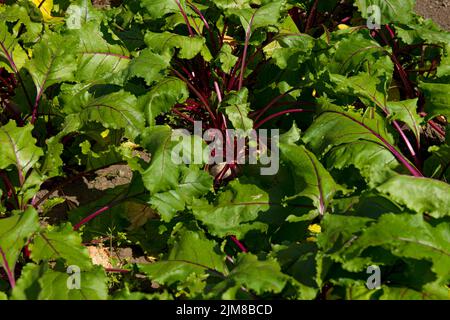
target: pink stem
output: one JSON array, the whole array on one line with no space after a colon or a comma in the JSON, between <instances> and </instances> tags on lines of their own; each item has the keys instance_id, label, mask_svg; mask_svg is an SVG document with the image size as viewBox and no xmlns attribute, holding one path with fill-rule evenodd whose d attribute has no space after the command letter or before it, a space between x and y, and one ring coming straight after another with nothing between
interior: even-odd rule
<instances>
[{"instance_id":1,"label":"pink stem","mask_svg":"<svg viewBox=\"0 0 450 320\"><path fill-rule=\"evenodd\" d=\"M222 97L220 89L218 84L217 81L214 81L214 85L218 98L220 104L222 101Z\"/></svg>"},{"instance_id":2,"label":"pink stem","mask_svg":"<svg viewBox=\"0 0 450 320\"><path fill-rule=\"evenodd\" d=\"M298 109L288 109L290 110L285 110L274 114L269 116L257 123L254 127L256 129L257 129L267 122L275 118L285 114L292 113L311 113L315 112L314 110Z\"/></svg>"},{"instance_id":3,"label":"pink stem","mask_svg":"<svg viewBox=\"0 0 450 320\"><path fill-rule=\"evenodd\" d=\"M100 209L89 215L83 219L73 227L73 230L77 231L80 227L96 217L102 213L110 209L112 207L108 205L106 206L105 206Z\"/></svg>"},{"instance_id":4,"label":"pink stem","mask_svg":"<svg viewBox=\"0 0 450 320\"><path fill-rule=\"evenodd\" d=\"M230 236L230 238L238 247L242 252L247 253L248 251L244 245L234 236Z\"/></svg>"},{"instance_id":5,"label":"pink stem","mask_svg":"<svg viewBox=\"0 0 450 320\"><path fill-rule=\"evenodd\" d=\"M394 126L399 133L406 145L410 153L413 158L416 165L416 166L420 167L420 162L414 149L411 143L401 128L397 121L394 120L393 123Z\"/></svg>"}]
</instances>

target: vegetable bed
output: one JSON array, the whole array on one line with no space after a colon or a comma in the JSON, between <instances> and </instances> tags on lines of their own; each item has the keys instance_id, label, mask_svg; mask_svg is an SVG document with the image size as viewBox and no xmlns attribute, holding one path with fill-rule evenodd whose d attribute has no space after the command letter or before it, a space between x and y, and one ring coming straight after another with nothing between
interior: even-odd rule
<instances>
[{"instance_id":1,"label":"vegetable bed","mask_svg":"<svg viewBox=\"0 0 450 320\"><path fill-rule=\"evenodd\" d=\"M62 0L0 1L0 299L7 299L360 299L450 299L450 140L448 120L450 113L450 33L414 12L415 0L136 0L112 1Z\"/></svg>"}]
</instances>

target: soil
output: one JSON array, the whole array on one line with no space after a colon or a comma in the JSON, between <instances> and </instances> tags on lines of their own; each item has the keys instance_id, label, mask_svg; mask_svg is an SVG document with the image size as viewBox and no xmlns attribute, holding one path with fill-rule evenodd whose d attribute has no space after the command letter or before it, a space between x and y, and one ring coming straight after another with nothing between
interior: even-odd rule
<instances>
[{"instance_id":1,"label":"soil","mask_svg":"<svg viewBox=\"0 0 450 320\"><path fill-rule=\"evenodd\" d=\"M417 0L417 4L416 8L417 12L427 18L431 18L432 19L446 30L450 30L450 0Z\"/></svg>"}]
</instances>

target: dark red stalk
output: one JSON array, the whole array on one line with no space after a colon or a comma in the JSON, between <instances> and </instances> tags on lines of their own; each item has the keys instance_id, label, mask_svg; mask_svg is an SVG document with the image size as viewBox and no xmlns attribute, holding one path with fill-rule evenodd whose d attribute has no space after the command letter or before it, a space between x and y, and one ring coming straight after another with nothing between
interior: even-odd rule
<instances>
[{"instance_id":1,"label":"dark red stalk","mask_svg":"<svg viewBox=\"0 0 450 320\"><path fill-rule=\"evenodd\" d=\"M439 134L443 137L445 138L446 136L446 132L441 129L433 120L431 120L428 122L433 129Z\"/></svg>"},{"instance_id":2,"label":"dark red stalk","mask_svg":"<svg viewBox=\"0 0 450 320\"><path fill-rule=\"evenodd\" d=\"M311 28L316 16L316 13L318 4L318 0L315 0L315 1L311 9L311 11L307 20L307 21L305 29L305 33L307 33L310 29Z\"/></svg>"},{"instance_id":3,"label":"dark red stalk","mask_svg":"<svg viewBox=\"0 0 450 320\"><path fill-rule=\"evenodd\" d=\"M399 61L395 54L396 53L392 54L390 52L386 51L387 55L388 54L395 65L401 80L402 81L406 91L407 97L410 99L416 96L410 82L407 74L403 67ZM389 42L384 35L382 31L377 31L377 34L382 38L385 43L385 44L389 46Z\"/></svg>"},{"instance_id":4,"label":"dark red stalk","mask_svg":"<svg viewBox=\"0 0 450 320\"><path fill-rule=\"evenodd\" d=\"M15 280L14 275L10 267L6 258L6 255L2 248L0 246L0 253L2 257L3 261L4 268L7 274L8 280L12 289L13 288L15 287Z\"/></svg>"},{"instance_id":5,"label":"dark red stalk","mask_svg":"<svg viewBox=\"0 0 450 320\"><path fill-rule=\"evenodd\" d=\"M188 3L188 4L197 14L203 22L206 29L207 29L210 39L211 43L214 45L215 49L218 49L218 44L206 19L199 9L193 4L189 2Z\"/></svg>"},{"instance_id":6,"label":"dark red stalk","mask_svg":"<svg viewBox=\"0 0 450 320\"><path fill-rule=\"evenodd\" d=\"M257 115L254 120L255 121L256 121L266 112L280 100L296 89L294 88L293 88L276 97L267 104L263 109L259 111L255 111L256 114L257 112Z\"/></svg>"},{"instance_id":7,"label":"dark red stalk","mask_svg":"<svg viewBox=\"0 0 450 320\"><path fill-rule=\"evenodd\" d=\"M196 122L195 121L194 119L186 115L174 108L173 107L172 112L173 112L180 116L186 120L192 123Z\"/></svg>"},{"instance_id":8,"label":"dark red stalk","mask_svg":"<svg viewBox=\"0 0 450 320\"><path fill-rule=\"evenodd\" d=\"M230 238L238 247L242 252L247 253L248 251L244 245L234 236L230 236Z\"/></svg>"},{"instance_id":9,"label":"dark red stalk","mask_svg":"<svg viewBox=\"0 0 450 320\"><path fill-rule=\"evenodd\" d=\"M194 35L194 34L191 27L189 20L186 13L182 7L180 2L179 0L175 0L176 3L179 8L187 26L188 30L189 33L192 38Z\"/></svg>"},{"instance_id":10,"label":"dark red stalk","mask_svg":"<svg viewBox=\"0 0 450 320\"><path fill-rule=\"evenodd\" d=\"M314 113L315 111L316 110L297 109L288 109L290 110L285 110L274 114L267 117L259 122L255 125L254 124L254 129L257 129L261 127L262 125L271 120L282 115L290 113Z\"/></svg>"},{"instance_id":11,"label":"dark red stalk","mask_svg":"<svg viewBox=\"0 0 450 320\"><path fill-rule=\"evenodd\" d=\"M212 119L215 124L217 123L217 121L216 117L212 111L206 98L189 82L181 73L174 69L172 69L175 74L188 85L188 86L193 92L200 100L204 105L210 115Z\"/></svg>"}]
</instances>

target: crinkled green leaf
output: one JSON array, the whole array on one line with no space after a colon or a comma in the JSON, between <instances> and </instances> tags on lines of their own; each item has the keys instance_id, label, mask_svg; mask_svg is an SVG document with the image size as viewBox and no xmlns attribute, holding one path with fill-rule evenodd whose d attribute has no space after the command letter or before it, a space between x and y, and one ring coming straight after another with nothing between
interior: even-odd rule
<instances>
[{"instance_id":1,"label":"crinkled green leaf","mask_svg":"<svg viewBox=\"0 0 450 320\"><path fill-rule=\"evenodd\" d=\"M421 178L399 175L390 179L383 184L377 187L377 190L387 195L395 201L418 213L425 213L437 218L444 217L450 215L449 206L450 208L450 185L444 182L438 180L426 178Z\"/></svg>"},{"instance_id":2,"label":"crinkled green leaf","mask_svg":"<svg viewBox=\"0 0 450 320\"><path fill-rule=\"evenodd\" d=\"M421 117L417 114L417 105L418 99L410 99L412 100L407 100L395 102L387 102L387 108L390 113L390 119L399 120L407 124L409 128L413 133L415 135L416 139L420 139L421 129L420 125L423 121Z\"/></svg>"},{"instance_id":3,"label":"crinkled green leaf","mask_svg":"<svg viewBox=\"0 0 450 320\"><path fill-rule=\"evenodd\" d=\"M427 118L432 118L440 115L444 116L448 119L450 119L450 97L448 93L450 92L450 84L446 83L432 83L420 82L419 87L423 92L425 96L425 110L428 114Z\"/></svg>"},{"instance_id":4,"label":"crinkled green leaf","mask_svg":"<svg viewBox=\"0 0 450 320\"><path fill-rule=\"evenodd\" d=\"M213 240L208 240L201 230L191 230L184 227L179 227L175 232L169 255L166 259L150 264L142 264L138 265L140 270L146 274L150 279L162 284L171 284L184 281L192 274L196 274L205 276L209 273L212 276L223 276L228 273L225 263L225 255L219 252L217 244Z\"/></svg>"},{"instance_id":5,"label":"crinkled green leaf","mask_svg":"<svg viewBox=\"0 0 450 320\"><path fill-rule=\"evenodd\" d=\"M198 36L192 37L179 35L174 33L165 32L161 33L156 33L148 31L145 36L145 42L150 49L156 53L161 54L169 54L173 56L175 52L175 49L179 49L177 56L182 59L191 59L201 52L205 43L205 39Z\"/></svg>"},{"instance_id":6,"label":"crinkled green leaf","mask_svg":"<svg viewBox=\"0 0 450 320\"><path fill-rule=\"evenodd\" d=\"M250 111L250 105L247 101L248 97L248 90L245 88L238 92L233 92L228 95L226 100L223 103L224 107L223 107L226 114L233 125L233 128L245 131L251 130L253 127L253 122L248 115Z\"/></svg>"},{"instance_id":7,"label":"crinkled green leaf","mask_svg":"<svg viewBox=\"0 0 450 320\"><path fill-rule=\"evenodd\" d=\"M75 44L74 39L70 37L63 37L57 34L52 34L49 36L45 36L34 48L33 53L33 57L26 65L26 66L33 78L36 88L38 96L42 94L47 88L54 84L66 81L74 81L76 77L75 73L77 70L76 58L74 50Z\"/></svg>"},{"instance_id":8,"label":"crinkled green leaf","mask_svg":"<svg viewBox=\"0 0 450 320\"><path fill-rule=\"evenodd\" d=\"M257 220L259 213L269 210L269 199L268 194L254 185L248 184L243 184L238 181L232 181L227 188L220 193L215 201L211 203L204 199L195 199L192 205L192 210L195 218L205 225L210 233L220 237L230 235L234 235L239 238L243 237L249 230L259 230L263 231L267 229L267 225Z\"/></svg>"},{"instance_id":9,"label":"crinkled green leaf","mask_svg":"<svg viewBox=\"0 0 450 320\"><path fill-rule=\"evenodd\" d=\"M387 214L380 217L377 223L372 225L364 231L362 235L351 243L344 254L345 258L355 257L361 254L364 249L371 247L382 246L390 251L395 255L401 257L418 259L419 260L423 259L433 262L432 270L441 278L448 281L450 278L450 271L448 267L450 263L450 229L448 223L442 223L434 227L425 222L422 215L396 214Z\"/></svg>"},{"instance_id":10,"label":"crinkled green leaf","mask_svg":"<svg viewBox=\"0 0 450 320\"><path fill-rule=\"evenodd\" d=\"M104 96L95 97L87 91L83 91L76 96L71 98L64 107L63 111L67 114L72 114L79 118L82 123L95 122L101 123L105 128L120 129L124 129L128 137L134 138L144 129L144 123L143 114L135 96L125 91L121 90Z\"/></svg>"},{"instance_id":11,"label":"crinkled green leaf","mask_svg":"<svg viewBox=\"0 0 450 320\"><path fill-rule=\"evenodd\" d=\"M14 121L10 121L5 125L0 127L0 152L1 156L0 161L0 168L5 169L12 165L16 167L16 168L24 178L28 171L32 169L37 163L39 159L43 154L42 149L36 146L36 140L32 135L33 126L29 124L23 127L18 127Z\"/></svg>"},{"instance_id":12,"label":"crinkled green leaf","mask_svg":"<svg viewBox=\"0 0 450 320\"><path fill-rule=\"evenodd\" d=\"M28 209L22 213L18 213L8 218L0 219L0 247L2 251L1 260L1 264L6 271L6 266L5 261L6 261L10 270L14 274L16 262L23 247L24 247L28 240L39 228L38 215L35 209L29 206Z\"/></svg>"},{"instance_id":13,"label":"crinkled green leaf","mask_svg":"<svg viewBox=\"0 0 450 320\"><path fill-rule=\"evenodd\" d=\"M194 199L201 197L212 189L212 184L213 180L210 174L194 167L188 168L183 167L183 172L179 184L175 189L153 195L151 198L150 203L158 212L163 220L168 222L174 217L176 213L183 210L194 201Z\"/></svg>"},{"instance_id":14,"label":"crinkled green leaf","mask_svg":"<svg viewBox=\"0 0 450 320\"><path fill-rule=\"evenodd\" d=\"M86 270L90 268L92 264L87 249L82 244L82 240L80 234L74 231L70 224L66 224L56 227L49 227L36 235L30 248L31 250L31 258L37 263L38 263L44 260L55 260L61 258L63 258L68 265L76 265L84 270Z\"/></svg>"},{"instance_id":15,"label":"crinkled green leaf","mask_svg":"<svg viewBox=\"0 0 450 320\"><path fill-rule=\"evenodd\" d=\"M380 23L385 24L393 22L408 23L412 19L416 1L414 0L356 0L355 4L358 8L364 18L368 18L372 17L377 10L379 10L379 16L381 19ZM377 9L367 10L372 6L376 6Z\"/></svg>"},{"instance_id":16,"label":"crinkled green leaf","mask_svg":"<svg viewBox=\"0 0 450 320\"><path fill-rule=\"evenodd\" d=\"M0 66L4 66L8 68L11 72L20 70L28 59L26 54L12 34L9 33L6 24L2 22L0 25Z\"/></svg>"},{"instance_id":17,"label":"crinkled green leaf","mask_svg":"<svg viewBox=\"0 0 450 320\"><path fill-rule=\"evenodd\" d=\"M88 24L92 24L99 25L103 17L101 13L96 9L92 5L91 1L87 0L76 0L78 1L73 1L66 11L66 24L69 29L81 29L84 25Z\"/></svg>"},{"instance_id":18,"label":"crinkled green leaf","mask_svg":"<svg viewBox=\"0 0 450 320\"><path fill-rule=\"evenodd\" d=\"M72 283L69 277L71 276L75 276L75 274L49 270L38 280L41 289L38 298L40 300L106 300L108 297L108 288L107 288L105 271L102 268L98 267L97 268L89 271L80 270L80 288L69 288L67 283Z\"/></svg>"},{"instance_id":19,"label":"crinkled green leaf","mask_svg":"<svg viewBox=\"0 0 450 320\"><path fill-rule=\"evenodd\" d=\"M189 96L189 92L185 83L180 79L173 77L168 77L161 80L146 94L140 97L139 101L144 107L146 118L149 124L154 125L155 123L155 118L162 113L169 112L176 104L185 102Z\"/></svg>"},{"instance_id":20,"label":"crinkled green leaf","mask_svg":"<svg viewBox=\"0 0 450 320\"><path fill-rule=\"evenodd\" d=\"M77 30L72 30L70 34L78 40L76 47L72 49L77 55L76 80L82 82L86 82L96 84L105 83L112 84L110 83L121 84L126 76L126 71L130 61L130 54L126 48L119 44L112 44L107 41L97 27L88 24Z\"/></svg>"}]
</instances>

